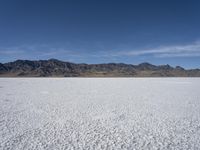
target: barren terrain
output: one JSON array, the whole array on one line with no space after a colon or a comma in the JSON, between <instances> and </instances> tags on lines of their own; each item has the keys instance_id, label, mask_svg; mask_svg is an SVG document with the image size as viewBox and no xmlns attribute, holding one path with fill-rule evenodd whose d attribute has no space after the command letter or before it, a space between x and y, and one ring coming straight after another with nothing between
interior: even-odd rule
<instances>
[{"instance_id":1,"label":"barren terrain","mask_svg":"<svg viewBox=\"0 0 200 150\"><path fill-rule=\"evenodd\" d=\"M0 78L0 149L38 149L116 149L196 149L200 149L200 78Z\"/></svg>"}]
</instances>

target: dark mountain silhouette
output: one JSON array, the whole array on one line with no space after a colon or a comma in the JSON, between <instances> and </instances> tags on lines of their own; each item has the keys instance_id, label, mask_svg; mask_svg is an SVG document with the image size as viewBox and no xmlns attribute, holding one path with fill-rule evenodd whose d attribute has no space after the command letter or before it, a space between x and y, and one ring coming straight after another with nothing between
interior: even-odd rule
<instances>
[{"instance_id":1,"label":"dark mountain silhouette","mask_svg":"<svg viewBox=\"0 0 200 150\"><path fill-rule=\"evenodd\" d=\"M94 64L77 64L69 62L66 62L54 59L50 59L48 60L31 61L29 60L17 60L13 62L5 63L4 64L0 63L0 76L3 77L200 77L200 69L193 69L187 70L179 66L174 68L169 65L162 65L158 66L147 63L142 63L138 65L125 64L121 63Z\"/></svg>"}]
</instances>

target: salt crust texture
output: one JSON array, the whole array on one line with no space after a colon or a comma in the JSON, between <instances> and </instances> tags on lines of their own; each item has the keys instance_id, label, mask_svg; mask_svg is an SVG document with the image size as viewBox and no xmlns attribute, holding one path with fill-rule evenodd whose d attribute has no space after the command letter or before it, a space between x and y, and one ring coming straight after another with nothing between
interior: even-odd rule
<instances>
[{"instance_id":1,"label":"salt crust texture","mask_svg":"<svg viewBox=\"0 0 200 150\"><path fill-rule=\"evenodd\" d=\"M51 150L60 149L111 149L115 150L120 149L167 149L190 149L195 150L200 149L200 78L0 78L0 150L45 149Z\"/></svg>"}]
</instances>

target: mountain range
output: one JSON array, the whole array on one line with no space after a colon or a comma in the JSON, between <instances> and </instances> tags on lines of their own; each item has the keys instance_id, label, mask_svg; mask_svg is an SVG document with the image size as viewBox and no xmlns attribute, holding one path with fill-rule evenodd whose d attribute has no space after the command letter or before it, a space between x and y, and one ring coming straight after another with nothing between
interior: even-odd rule
<instances>
[{"instance_id":1,"label":"mountain range","mask_svg":"<svg viewBox=\"0 0 200 150\"><path fill-rule=\"evenodd\" d=\"M160 65L156 66L149 63L142 63L138 65L127 64L121 63L116 63L94 64L85 64L83 63L79 64L68 62L61 61L56 59L51 59L47 60L40 60L36 61L26 60L17 60L12 62L4 63L0 63L0 77L200 77L200 69L185 69L179 66L173 67L169 65Z\"/></svg>"}]
</instances>

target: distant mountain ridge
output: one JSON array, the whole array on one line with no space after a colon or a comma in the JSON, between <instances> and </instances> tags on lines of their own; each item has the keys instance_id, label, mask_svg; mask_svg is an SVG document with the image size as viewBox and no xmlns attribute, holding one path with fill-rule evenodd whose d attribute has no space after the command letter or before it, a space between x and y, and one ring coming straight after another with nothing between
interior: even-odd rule
<instances>
[{"instance_id":1,"label":"distant mountain ridge","mask_svg":"<svg viewBox=\"0 0 200 150\"><path fill-rule=\"evenodd\" d=\"M95 64L79 64L68 62L61 61L56 59L51 59L47 60L40 60L36 61L26 60L17 60L13 62L4 63L4 64L0 63L0 77L200 77L200 69L191 69L187 70L179 66L175 67L168 65L160 65L158 66L147 63L142 63L138 65L127 64L121 63L117 63Z\"/></svg>"}]
</instances>

